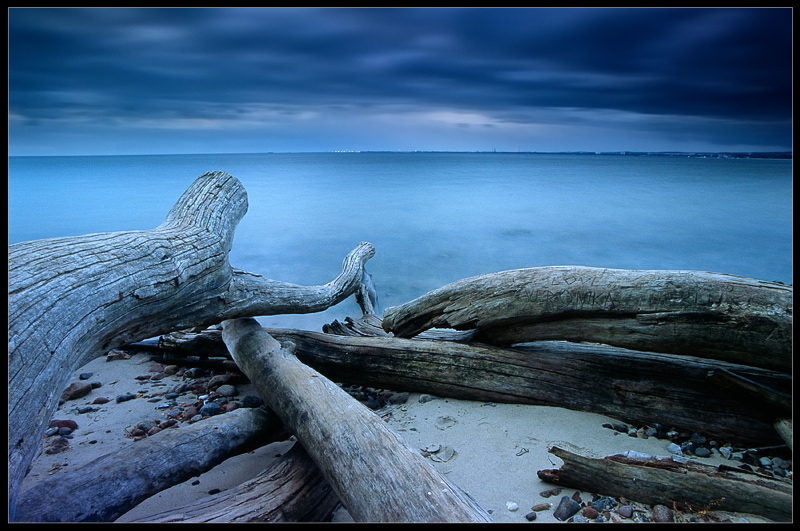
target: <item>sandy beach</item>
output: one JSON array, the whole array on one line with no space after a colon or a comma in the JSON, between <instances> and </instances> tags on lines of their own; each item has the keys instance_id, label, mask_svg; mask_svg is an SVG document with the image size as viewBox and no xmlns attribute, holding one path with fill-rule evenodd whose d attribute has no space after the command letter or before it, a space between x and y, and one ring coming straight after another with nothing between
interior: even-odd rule
<instances>
[{"instance_id":1,"label":"sandy beach","mask_svg":"<svg viewBox=\"0 0 800 531\"><path fill-rule=\"evenodd\" d=\"M632 437L602 426L617 420L600 415L551 407L473 402L411 393L405 403L384 407L376 412L398 433L430 459L434 466L467 492L499 522L528 522L534 506L549 502L550 507L536 512L535 522L558 522L552 514L562 496L572 496L576 491L567 488L555 496L544 498L541 493L555 488L537 478L537 470L559 468L561 461L547 452L552 444L593 458L633 451L654 455L668 455L667 440ZM181 382L181 376L168 376L158 381L136 378L147 374L153 364L148 353L137 353L127 360L106 361L105 357L98 358L75 372L73 381L79 381L79 374L91 373L87 381L102 384L84 397L63 403L53 419L76 421L78 428L69 435L67 450L57 453L40 452L22 486L23 491L40 482L78 468L102 455L138 443L126 435L126 429L143 420L164 419L163 397L156 394ZM206 473L154 495L119 518L118 522L129 522L230 489L255 476L294 444L292 439L267 445L255 451L230 458ZM730 513L712 513L715 518L737 522L760 522L769 520L753 515ZM624 518L612 511L612 520L632 522L650 517L650 507L632 503L636 511L633 518ZM255 394L250 383L237 385L237 399ZM353 521L341 506L332 517L334 522ZM716 464L726 461L718 453L700 462ZM117 403L114 397L134 392L137 398ZM590 505L593 493L580 492L581 499ZM693 517L691 513L679 513L674 516L679 521ZM169 437L172 429L167 429L151 437ZM106 404L91 404L99 397L110 399ZM45 439L43 448L51 447L53 436ZM86 406L93 411L79 413Z\"/></svg>"}]
</instances>

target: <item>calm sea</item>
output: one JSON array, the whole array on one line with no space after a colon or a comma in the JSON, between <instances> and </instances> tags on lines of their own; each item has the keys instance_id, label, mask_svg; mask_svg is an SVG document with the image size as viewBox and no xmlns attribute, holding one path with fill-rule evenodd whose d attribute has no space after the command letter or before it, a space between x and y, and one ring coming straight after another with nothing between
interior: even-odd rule
<instances>
[{"instance_id":1,"label":"calm sea","mask_svg":"<svg viewBox=\"0 0 800 531\"><path fill-rule=\"evenodd\" d=\"M682 269L721 272L787 283L792 283L792 161L643 156L464 153L328 153L324 154L242 154L150 156L9 157L9 242L101 232L157 227L180 194L203 172L222 169L238 178L248 191L249 210L237 229L231 256L231 265L274 279L301 284L323 284L338 275L343 257L361 241L371 241L377 253L366 265L377 287L381 309L408 301L440 286L468 276L516 268L552 265L578 265L635 269ZM324 323L360 315L357 305L349 300L319 315L260 317L261 324L319 330Z\"/></svg>"}]
</instances>

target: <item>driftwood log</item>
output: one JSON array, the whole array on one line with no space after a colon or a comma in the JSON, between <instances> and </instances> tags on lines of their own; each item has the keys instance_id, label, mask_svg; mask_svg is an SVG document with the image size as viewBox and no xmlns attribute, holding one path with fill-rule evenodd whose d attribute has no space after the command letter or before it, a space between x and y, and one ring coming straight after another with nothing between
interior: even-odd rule
<instances>
[{"instance_id":1,"label":"driftwood log","mask_svg":"<svg viewBox=\"0 0 800 531\"><path fill-rule=\"evenodd\" d=\"M588 341L637 350L706 357L790 373L792 364L792 287L738 276L691 271L644 271L561 266L513 270L464 279L442 287L406 304L384 311L383 328L399 337L411 337L428 328L477 329L476 341L502 345L543 340Z\"/></svg>"},{"instance_id":2,"label":"driftwood log","mask_svg":"<svg viewBox=\"0 0 800 531\"><path fill-rule=\"evenodd\" d=\"M295 330L267 328L268 332L279 341L294 343L298 359L335 381L401 390L415 391L462 399L554 406L602 414L640 425L656 423L740 444L761 446L777 444L781 441L773 426L776 420L790 411L784 401L791 391L791 377L780 372L688 356L642 352L600 345L547 341L506 348L450 341L337 335ZM198 354L209 351L216 356L228 356L219 331L209 330L200 333L174 333L165 338L163 344L175 352ZM759 389L769 389L770 393L748 393L724 380L721 384L715 376L721 373L740 376L736 381L761 382ZM774 394L782 397L777 403L769 400Z\"/></svg>"},{"instance_id":3,"label":"driftwood log","mask_svg":"<svg viewBox=\"0 0 800 531\"><path fill-rule=\"evenodd\" d=\"M313 522L326 521L339 503L338 498L320 471L302 447L296 443L289 451L278 458L271 466L254 478L234 488L214 496L205 497L191 504L135 520L133 522L162 523L218 523L279 522Z\"/></svg>"},{"instance_id":4,"label":"driftwood log","mask_svg":"<svg viewBox=\"0 0 800 531\"><path fill-rule=\"evenodd\" d=\"M114 520L150 496L209 470L229 457L252 450L270 442L282 429L282 425L275 414L257 409L241 408L224 415L216 416L195 424L167 430L102 456L79 468L37 484L21 493L17 506L15 520L23 522L108 522Z\"/></svg>"},{"instance_id":5,"label":"driftwood log","mask_svg":"<svg viewBox=\"0 0 800 531\"><path fill-rule=\"evenodd\" d=\"M324 286L300 286L267 279L230 267L228 259L235 228L247 209L246 191L238 180L222 171L201 175L178 200L161 225L152 230L109 233L33 241L9 245L8 411L9 513L13 519L18 491L71 372L111 349L174 330L214 324L235 317L321 311L357 293L366 293L364 263L375 253L371 244L361 243L345 258L340 276Z\"/></svg>"},{"instance_id":6,"label":"driftwood log","mask_svg":"<svg viewBox=\"0 0 800 531\"><path fill-rule=\"evenodd\" d=\"M538 477L544 481L571 488L613 496L619 496L650 505L661 504L670 507L675 503L699 509L709 507L713 509L762 515L776 521L792 521L792 485L788 482L726 466L717 467L688 461L678 462L668 459L644 458L633 458L622 456L612 456L601 459L588 458L554 446L549 452L562 459L564 465L559 469L538 471Z\"/></svg>"},{"instance_id":7,"label":"driftwood log","mask_svg":"<svg viewBox=\"0 0 800 531\"><path fill-rule=\"evenodd\" d=\"M325 377L297 360L289 343L284 348L253 319L238 319L223 322L223 338L235 361L254 384L260 396L283 421L287 429L293 432L327 479L355 521L376 522L420 522L453 521L480 522L493 521L488 513L458 487L452 484L405 441L374 414Z\"/></svg>"}]
</instances>

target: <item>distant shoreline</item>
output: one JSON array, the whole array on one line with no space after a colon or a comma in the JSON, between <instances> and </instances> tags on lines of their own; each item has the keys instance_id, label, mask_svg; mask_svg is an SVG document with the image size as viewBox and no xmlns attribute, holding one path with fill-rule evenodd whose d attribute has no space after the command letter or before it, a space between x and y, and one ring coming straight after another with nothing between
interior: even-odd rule
<instances>
[{"instance_id":1,"label":"distant shoreline","mask_svg":"<svg viewBox=\"0 0 800 531\"><path fill-rule=\"evenodd\" d=\"M305 154L378 154L382 153L395 154L508 154L521 155L577 155L661 157L709 158L724 159L758 159L793 160L792 151L772 152L653 152L619 151L604 152L586 151L541 152L537 151L470 151L406 150L342 150L338 151L306 152L302 151L294 152L277 152L269 151L258 153L194 153L114 154L50 155L9 155L8 158L71 157L130 157L153 156L186 156L209 155L243 155L288 154L296 155Z\"/></svg>"}]
</instances>

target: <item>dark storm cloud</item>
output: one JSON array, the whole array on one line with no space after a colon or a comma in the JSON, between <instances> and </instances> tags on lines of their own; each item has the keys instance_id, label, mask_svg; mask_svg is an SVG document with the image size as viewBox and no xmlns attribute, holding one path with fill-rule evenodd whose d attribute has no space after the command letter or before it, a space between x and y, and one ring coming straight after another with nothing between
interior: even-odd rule
<instances>
[{"instance_id":1,"label":"dark storm cloud","mask_svg":"<svg viewBox=\"0 0 800 531\"><path fill-rule=\"evenodd\" d=\"M39 123L136 124L174 127L279 121L336 108L367 113L393 107L420 112L446 109L485 115L495 123L520 123L580 120L599 112L736 121L789 131L791 121L791 10L785 9L342 9L338 10L248 9L11 9L9 15L9 123L30 125ZM558 116L557 109L577 111L572 116Z\"/></svg>"}]
</instances>

